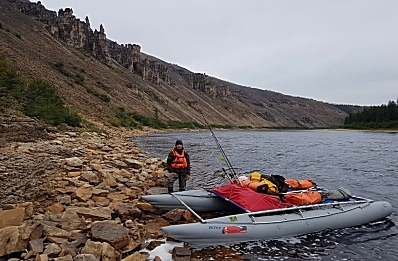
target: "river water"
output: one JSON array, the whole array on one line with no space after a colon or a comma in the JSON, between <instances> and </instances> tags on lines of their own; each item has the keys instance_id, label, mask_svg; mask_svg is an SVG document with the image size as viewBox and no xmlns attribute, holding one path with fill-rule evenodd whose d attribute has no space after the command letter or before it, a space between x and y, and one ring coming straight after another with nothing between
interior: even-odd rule
<instances>
[{"instance_id":1,"label":"river water","mask_svg":"<svg viewBox=\"0 0 398 261\"><path fill-rule=\"evenodd\" d=\"M222 154L214 138L215 137L238 175L258 171L263 174L277 174L294 179L313 179L321 188L329 189L346 188L354 195L380 200L389 201L393 207L393 214L386 219L358 227L324 231L308 235L272 240L227 245L242 254L244 260L398 260L398 133L323 130L297 131L279 131L214 131L214 137L208 132L171 133L135 138L135 143L151 157L165 158L177 139L183 139L185 149L189 152L191 159L191 178L187 184L187 189L220 185L229 181L223 174L222 168L228 170Z\"/></svg>"}]
</instances>

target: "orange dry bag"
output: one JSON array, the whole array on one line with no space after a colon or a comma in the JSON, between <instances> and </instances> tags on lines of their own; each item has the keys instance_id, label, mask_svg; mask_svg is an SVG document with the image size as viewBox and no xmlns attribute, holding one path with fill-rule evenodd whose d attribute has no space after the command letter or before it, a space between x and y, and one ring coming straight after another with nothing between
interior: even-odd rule
<instances>
[{"instance_id":1,"label":"orange dry bag","mask_svg":"<svg viewBox=\"0 0 398 261\"><path fill-rule=\"evenodd\" d=\"M240 180L243 187L246 187L251 189L257 192L265 194L277 194L278 192L278 190L276 186L271 182L267 180L263 180L260 182L256 181L244 180Z\"/></svg>"},{"instance_id":2,"label":"orange dry bag","mask_svg":"<svg viewBox=\"0 0 398 261\"><path fill-rule=\"evenodd\" d=\"M314 204L318 203L322 201L322 197L320 193L317 191L304 191L306 192L296 193L290 193L286 194L284 198L286 202L296 205L301 205Z\"/></svg>"},{"instance_id":3,"label":"orange dry bag","mask_svg":"<svg viewBox=\"0 0 398 261\"><path fill-rule=\"evenodd\" d=\"M292 188L295 189L308 189L313 187L317 185L316 184L313 180L300 180L286 179L285 182L287 184Z\"/></svg>"}]
</instances>

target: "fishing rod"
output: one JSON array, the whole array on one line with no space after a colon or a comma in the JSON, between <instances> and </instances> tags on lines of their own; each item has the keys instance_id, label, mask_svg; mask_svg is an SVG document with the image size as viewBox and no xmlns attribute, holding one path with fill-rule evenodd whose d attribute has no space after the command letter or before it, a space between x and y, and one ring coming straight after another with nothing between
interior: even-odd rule
<instances>
[{"instance_id":1,"label":"fishing rod","mask_svg":"<svg viewBox=\"0 0 398 261\"><path fill-rule=\"evenodd\" d=\"M223 168L222 169L228 176L232 182L234 180L239 180L237 175L233 167L223 149L217 138L214 133L210 125L207 121L200 109L199 110L206 124L220 151L230 171L231 175L229 175L225 172L227 171Z\"/></svg>"},{"instance_id":2,"label":"fishing rod","mask_svg":"<svg viewBox=\"0 0 398 261\"><path fill-rule=\"evenodd\" d=\"M241 186L242 185L233 167L223 149L217 138L214 133L210 125L207 121L202 111L202 110L197 107L198 112L200 113L206 125L215 141L219 150L221 151L222 156L226 163L230 172L230 174L227 174L226 170L223 168L222 169L224 173L228 176L231 182L239 182ZM187 90L192 100L195 100L192 94L189 90Z\"/></svg>"}]
</instances>

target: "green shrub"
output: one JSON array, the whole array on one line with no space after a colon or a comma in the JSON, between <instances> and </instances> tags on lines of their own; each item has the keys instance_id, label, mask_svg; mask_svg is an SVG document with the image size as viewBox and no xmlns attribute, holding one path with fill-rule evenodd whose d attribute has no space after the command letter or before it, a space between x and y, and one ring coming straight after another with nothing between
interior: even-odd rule
<instances>
[{"instance_id":1,"label":"green shrub","mask_svg":"<svg viewBox=\"0 0 398 261\"><path fill-rule=\"evenodd\" d=\"M80 126L81 120L80 116L76 112L72 112L70 109L65 107L54 86L47 82L40 80L36 80L30 83L26 91L26 95L21 99L25 101L24 112L27 116L36 117L41 120L48 124L56 126L62 123L72 126Z\"/></svg>"},{"instance_id":2,"label":"green shrub","mask_svg":"<svg viewBox=\"0 0 398 261\"><path fill-rule=\"evenodd\" d=\"M237 128L242 129L251 129L254 127L247 125L243 125L245 126L240 126Z\"/></svg>"},{"instance_id":3,"label":"green shrub","mask_svg":"<svg viewBox=\"0 0 398 261\"><path fill-rule=\"evenodd\" d=\"M65 69L63 62L56 62L52 67L63 74L64 75L68 77L69 77L73 76Z\"/></svg>"},{"instance_id":4,"label":"green shrub","mask_svg":"<svg viewBox=\"0 0 398 261\"><path fill-rule=\"evenodd\" d=\"M26 87L25 78L15 70L10 62L6 60L0 59L0 108L2 112L9 111L7 112L14 111L22 111L22 105L17 99L18 95L19 97Z\"/></svg>"},{"instance_id":5,"label":"green shrub","mask_svg":"<svg viewBox=\"0 0 398 261\"><path fill-rule=\"evenodd\" d=\"M233 129L233 126L229 125L224 125L214 124L210 124L211 129L212 128L216 128L229 129Z\"/></svg>"},{"instance_id":6,"label":"green shrub","mask_svg":"<svg viewBox=\"0 0 398 261\"><path fill-rule=\"evenodd\" d=\"M104 94L102 94L91 88L86 88L86 91L91 94L97 97L101 100L108 103L109 101L110 103L110 97L108 95Z\"/></svg>"},{"instance_id":7,"label":"green shrub","mask_svg":"<svg viewBox=\"0 0 398 261\"><path fill-rule=\"evenodd\" d=\"M196 122L169 121L166 123L158 119L156 113L155 109L155 118L151 117L147 117L142 115L135 112L131 113L126 112L124 108L121 107L116 109L116 118L110 121L113 126L120 127L120 126L134 128L140 128L144 126L156 129L204 129L207 127Z\"/></svg>"},{"instance_id":8,"label":"green shrub","mask_svg":"<svg viewBox=\"0 0 398 261\"><path fill-rule=\"evenodd\" d=\"M192 122L195 128L204 129L208 128L206 126L196 122Z\"/></svg>"},{"instance_id":9,"label":"green shrub","mask_svg":"<svg viewBox=\"0 0 398 261\"><path fill-rule=\"evenodd\" d=\"M116 74L120 76L124 76L125 75L124 72L117 68L112 68L111 70L116 73Z\"/></svg>"},{"instance_id":10,"label":"green shrub","mask_svg":"<svg viewBox=\"0 0 398 261\"><path fill-rule=\"evenodd\" d=\"M111 124L115 126L119 126L137 128L144 126L150 127L156 129L163 129L168 127L168 125L158 119L144 116L137 113L127 113L124 108L118 108L116 111L116 120L112 121Z\"/></svg>"},{"instance_id":11,"label":"green shrub","mask_svg":"<svg viewBox=\"0 0 398 261\"><path fill-rule=\"evenodd\" d=\"M102 101L109 103L110 101L110 97L104 94L99 94L98 98L99 97Z\"/></svg>"},{"instance_id":12,"label":"green shrub","mask_svg":"<svg viewBox=\"0 0 398 261\"><path fill-rule=\"evenodd\" d=\"M118 108L116 112L116 117L117 119L118 120L113 123L114 126L133 127L138 127L138 123L123 109L125 108Z\"/></svg>"},{"instance_id":13,"label":"green shrub","mask_svg":"<svg viewBox=\"0 0 398 261\"><path fill-rule=\"evenodd\" d=\"M0 88L8 90L10 90L16 87L17 86L23 85L21 77L18 74L16 70L15 70L10 62L6 60L0 59Z\"/></svg>"},{"instance_id":14,"label":"green shrub","mask_svg":"<svg viewBox=\"0 0 398 261\"><path fill-rule=\"evenodd\" d=\"M60 97L56 88L51 84L42 80L35 80L29 83L29 82L23 75L18 73L13 67L11 63L5 60L0 59L0 109L3 111L8 110L13 110L23 112L25 115L38 118L48 124L57 125L65 123L71 126L80 126L81 119L78 114L65 107L63 102Z\"/></svg>"},{"instance_id":15,"label":"green shrub","mask_svg":"<svg viewBox=\"0 0 398 261\"><path fill-rule=\"evenodd\" d=\"M198 128L202 129L206 128L206 127L196 122L191 122L173 121L168 121L167 123L169 128L174 129L194 129Z\"/></svg>"},{"instance_id":16,"label":"green shrub","mask_svg":"<svg viewBox=\"0 0 398 261\"><path fill-rule=\"evenodd\" d=\"M137 122L143 126L146 126L157 129L163 129L168 128L168 125L160 120L158 119L144 116L137 113L130 113L129 115Z\"/></svg>"},{"instance_id":17,"label":"green shrub","mask_svg":"<svg viewBox=\"0 0 398 261\"><path fill-rule=\"evenodd\" d=\"M82 75L78 73L74 76L76 77L75 83L80 84L78 85L82 85L84 83L85 77Z\"/></svg>"}]
</instances>

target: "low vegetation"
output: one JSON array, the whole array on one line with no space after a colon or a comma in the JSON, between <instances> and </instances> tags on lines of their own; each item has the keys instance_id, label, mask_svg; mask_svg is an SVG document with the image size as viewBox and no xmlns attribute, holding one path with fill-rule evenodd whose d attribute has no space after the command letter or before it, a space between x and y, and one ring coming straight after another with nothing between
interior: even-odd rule
<instances>
[{"instance_id":1,"label":"low vegetation","mask_svg":"<svg viewBox=\"0 0 398 261\"><path fill-rule=\"evenodd\" d=\"M2 59L0 59L0 112L15 113L20 112L28 116L36 118L48 124L55 126L65 123L70 126L80 126L81 118L78 114L65 106L55 87L51 83L41 80L37 80L29 81L26 77L15 70L10 62Z\"/></svg>"},{"instance_id":2,"label":"low vegetation","mask_svg":"<svg viewBox=\"0 0 398 261\"><path fill-rule=\"evenodd\" d=\"M83 85L85 78L82 74L78 73L76 73L75 76L75 82L76 84Z\"/></svg>"},{"instance_id":3,"label":"low vegetation","mask_svg":"<svg viewBox=\"0 0 398 261\"><path fill-rule=\"evenodd\" d=\"M116 119L112 120L111 124L115 126L121 126L131 128L140 128L146 126L155 129L204 129L208 128L207 126L193 121L188 122L176 121L169 121L165 122L160 120L156 117L147 117L134 112L131 113L126 111L124 108L118 108L116 111ZM213 123L210 127L215 128L228 129L239 128L241 127L234 127L230 125L213 125ZM246 129L252 128L249 126L242 126L241 128ZM156 109L155 113L156 115Z\"/></svg>"},{"instance_id":4,"label":"low vegetation","mask_svg":"<svg viewBox=\"0 0 398 261\"><path fill-rule=\"evenodd\" d=\"M56 89L51 83L41 80L28 80L24 75L17 72L9 61L0 59L0 112L5 113L19 113L36 118L48 124L56 126L64 123L71 126L80 126L82 122L81 117L75 112L65 106ZM206 129L206 126L196 122L170 121L165 122L158 119L158 111L155 109L155 117L150 117L144 116L135 112L128 112L123 108L118 108L115 113L115 118L111 121L112 125L120 127L137 128L148 127L156 129ZM60 72L64 75L70 77L75 77L80 84L84 82L84 76L80 74L73 75L67 70L62 62L53 63L53 68ZM110 102L110 98L107 94L102 94L91 88L87 87L86 91L105 102ZM234 126L226 125L211 125L210 127L215 128L232 129ZM250 126L244 126L241 128L250 128Z\"/></svg>"},{"instance_id":5,"label":"low vegetation","mask_svg":"<svg viewBox=\"0 0 398 261\"><path fill-rule=\"evenodd\" d=\"M63 62L57 62L55 63L54 63L52 67L56 70L63 74L64 75L68 77L71 77L72 76L71 73L68 72L65 67Z\"/></svg>"},{"instance_id":6,"label":"low vegetation","mask_svg":"<svg viewBox=\"0 0 398 261\"><path fill-rule=\"evenodd\" d=\"M108 95L104 94L102 94L91 88L86 88L86 91L91 94L95 96L104 102L109 103L111 99L110 98Z\"/></svg>"},{"instance_id":7,"label":"low vegetation","mask_svg":"<svg viewBox=\"0 0 398 261\"><path fill-rule=\"evenodd\" d=\"M389 101L387 105L383 104L380 106L372 106L364 108L362 112L349 114L344 123L344 128L355 129L398 129L398 99L397 102L393 101Z\"/></svg>"},{"instance_id":8,"label":"low vegetation","mask_svg":"<svg viewBox=\"0 0 398 261\"><path fill-rule=\"evenodd\" d=\"M112 120L111 123L114 126L120 127L121 126L131 128L136 128L149 127L155 129L207 129L208 126L192 121L188 122L178 121L170 121L164 122L158 119L157 114L155 109L155 117L147 117L134 112L131 113L126 111L124 108L118 108L116 111L116 119ZM221 125L217 125L211 124L209 127L211 128L230 129L234 129L238 128L245 129L251 129L251 126L241 126Z\"/></svg>"},{"instance_id":9,"label":"low vegetation","mask_svg":"<svg viewBox=\"0 0 398 261\"><path fill-rule=\"evenodd\" d=\"M75 66L74 66L71 68L79 72L75 73L74 73L67 69L66 68L65 64L62 62L57 62L53 64L52 63L52 67L59 72L64 75L68 77L73 79L76 84L83 85L85 80L85 76L81 73L83 73L86 71L83 69L79 69Z\"/></svg>"},{"instance_id":10,"label":"low vegetation","mask_svg":"<svg viewBox=\"0 0 398 261\"><path fill-rule=\"evenodd\" d=\"M204 129L207 127L203 125L196 122L191 122L173 121L168 121L167 124L171 129Z\"/></svg>"},{"instance_id":11,"label":"low vegetation","mask_svg":"<svg viewBox=\"0 0 398 261\"><path fill-rule=\"evenodd\" d=\"M147 117L134 112L133 113L127 112L126 112L124 108L118 108L116 111L116 119L111 123L115 126L120 126L132 128L136 128L144 126L150 127L156 129L165 129L169 126L165 123L156 118Z\"/></svg>"}]
</instances>

